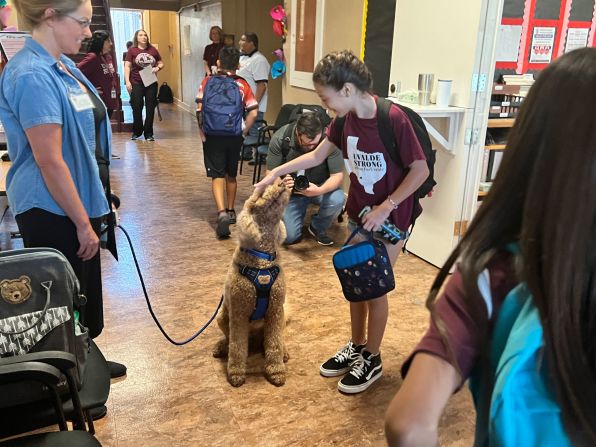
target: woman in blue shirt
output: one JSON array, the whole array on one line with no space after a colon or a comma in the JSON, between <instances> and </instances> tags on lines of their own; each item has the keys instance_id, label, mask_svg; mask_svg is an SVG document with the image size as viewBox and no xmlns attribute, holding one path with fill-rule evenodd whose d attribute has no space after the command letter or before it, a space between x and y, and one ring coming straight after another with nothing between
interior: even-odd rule
<instances>
[{"instance_id":1,"label":"woman in blue shirt","mask_svg":"<svg viewBox=\"0 0 596 447\"><path fill-rule=\"evenodd\" d=\"M103 312L99 241L100 221L110 210L96 160L96 153L106 160L110 160L111 131L105 108L94 88L65 54L76 54L79 50L82 40L92 36L89 27L92 16L92 6L90 0L35 0L31 1L12 0L19 14L33 32L22 50L13 57L4 69L0 81L0 120L5 128L12 165L6 179L8 199L26 247L52 247L62 252L70 262L81 284L81 292L87 296L87 304L81 312L81 320L92 338L98 336L103 328ZM125 366L111 363L113 373L125 373Z\"/></svg>"}]
</instances>

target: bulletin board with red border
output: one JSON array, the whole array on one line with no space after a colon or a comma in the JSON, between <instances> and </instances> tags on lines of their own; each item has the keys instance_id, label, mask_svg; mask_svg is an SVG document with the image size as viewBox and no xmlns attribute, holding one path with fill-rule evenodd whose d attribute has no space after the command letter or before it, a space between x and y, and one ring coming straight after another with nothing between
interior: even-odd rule
<instances>
[{"instance_id":1,"label":"bulletin board with red border","mask_svg":"<svg viewBox=\"0 0 596 447\"><path fill-rule=\"evenodd\" d=\"M496 74L514 73L519 74L540 71L568 49L573 48L573 39L580 42L579 46L596 46L596 0L505 0L501 25L521 28L518 47L517 60L496 61Z\"/></svg>"}]
</instances>

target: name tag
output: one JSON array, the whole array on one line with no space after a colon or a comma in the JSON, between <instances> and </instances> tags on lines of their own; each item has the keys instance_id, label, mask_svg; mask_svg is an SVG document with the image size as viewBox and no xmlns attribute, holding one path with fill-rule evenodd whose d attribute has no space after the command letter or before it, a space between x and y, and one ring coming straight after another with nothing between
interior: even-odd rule
<instances>
[{"instance_id":1,"label":"name tag","mask_svg":"<svg viewBox=\"0 0 596 447\"><path fill-rule=\"evenodd\" d=\"M93 103L87 93L70 93L69 98L71 103L76 111L78 112L94 108Z\"/></svg>"}]
</instances>

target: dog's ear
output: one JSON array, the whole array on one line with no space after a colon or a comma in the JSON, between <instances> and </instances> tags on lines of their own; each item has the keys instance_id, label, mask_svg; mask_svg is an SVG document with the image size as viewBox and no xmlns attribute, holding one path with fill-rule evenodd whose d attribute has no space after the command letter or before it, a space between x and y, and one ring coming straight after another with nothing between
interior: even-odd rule
<instances>
[{"instance_id":1,"label":"dog's ear","mask_svg":"<svg viewBox=\"0 0 596 447\"><path fill-rule=\"evenodd\" d=\"M253 216L249 211L245 203L245 208L238 216L236 225L238 230L238 236L240 240L241 244L246 242L250 242L254 243L260 241L262 237L261 233L258 226L255 222ZM251 205L254 206L254 203Z\"/></svg>"},{"instance_id":2,"label":"dog's ear","mask_svg":"<svg viewBox=\"0 0 596 447\"><path fill-rule=\"evenodd\" d=\"M260 189L255 189L251 195L246 201L244 205L244 209L251 210L257 201L263 194L264 190Z\"/></svg>"},{"instance_id":3,"label":"dog's ear","mask_svg":"<svg viewBox=\"0 0 596 447\"><path fill-rule=\"evenodd\" d=\"M277 244L280 245L286 240L287 234L285 225L282 219L279 223L278 227L277 238Z\"/></svg>"}]
</instances>

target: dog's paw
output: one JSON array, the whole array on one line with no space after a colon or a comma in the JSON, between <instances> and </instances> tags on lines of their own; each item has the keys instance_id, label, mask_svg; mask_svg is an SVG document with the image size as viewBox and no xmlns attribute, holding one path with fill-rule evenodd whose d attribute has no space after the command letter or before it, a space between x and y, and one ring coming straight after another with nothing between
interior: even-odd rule
<instances>
[{"instance_id":1,"label":"dog's paw","mask_svg":"<svg viewBox=\"0 0 596 447\"><path fill-rule=\"evenodd\" d=\"M244 375L234 374L228 374L228 380L231 385L235 387L239 387L243 385L245 382L245 377Z\"/></svg>"},{"instance_id":2,"label":"dog's paw","mask_svg":"<svg viewBox=\"0 0 596 447\"><path fill-rule=\"evenodd\" d=\"M228 343L226 339L222 337L216 344L212 352L214 358L222 358L227 357L228 353Z\"/></svg>"},{"instance_id":3,"label":"dog's paw","mask_svg":"<svg viewBox=\"0 0 596 447\"><path fill-rule=\"evenodd\" d=\"M286 381L286 377L285 372L281 372L277 371L279 372L271 373L272 374L266 373L266 377L270 383L271 383L276 386L282 386L284 385Z\"/></svg>"},{"instance_id":4,"label":"dog's paw","mask_svg":"<svg viewBox=\"0 0 596 447\"><path fill-rule=\"evenodd\" d=\"M280 364L270 364L265 366L265 375L268 380L273 384L277 386L281 386L285 384L286 378L286 366L282 363Z\"/></svg>"}]
</instances>

